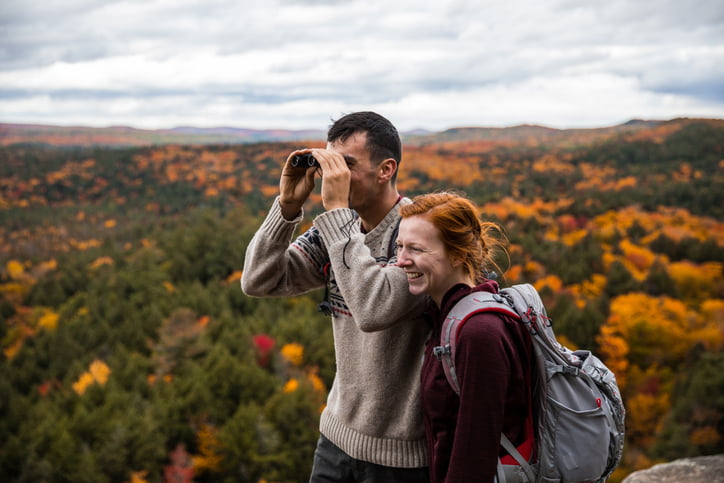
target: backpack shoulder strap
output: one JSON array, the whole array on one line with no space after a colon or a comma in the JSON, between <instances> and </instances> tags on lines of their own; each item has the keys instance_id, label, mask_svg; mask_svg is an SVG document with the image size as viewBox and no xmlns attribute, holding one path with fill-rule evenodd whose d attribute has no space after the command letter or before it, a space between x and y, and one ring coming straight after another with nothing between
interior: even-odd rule
<instances>
[{"instance_id":1,"label":"backpack shoulder strap","mask_svg":"<svg viewBox=\"0 0 724 483\"><path fill-rule=\"evenodd\" d=\"M495 312L510 316L519 320L521 318L502 294L495 294L488 292L482 291L469 294L455 304L448 314L442 326L440 345L433 349L433 353L442 363L444 372L450 385L456 393L460 394L460 387L454 363L456 351L456 345L459 334L464 324L472 315L482 312Z\"/></svg>"},{"instance_id":2,"label":"backpack shoulder strap","mask_svg":"<svg viewBox=\"0 0 724 483\"><path fill-rule=\"evenodd\" d=\"M440 346L434 347L434 355L441 361L445 375L450 385L456 393L460 395L460 387L454 363L456 351L456 344L461 330L466 321L473 315L483 312L496 312L521 321L521 317L515 309L515 301L505 289L496 294L488 292L474 292L461 299L451 310L443 323L441 335ZM522 470L530 481L534 481L535 476L528 461L512 443L505 434L501 433L500 445L509 453L510 457ZM504 465L499 457L497 468L499 482L505 482ZM530 439L523 443L522 447L529 443L532 452L533 439L532 412L529 416L528 425L530 429Z\"/></svg>"}]
</instances>

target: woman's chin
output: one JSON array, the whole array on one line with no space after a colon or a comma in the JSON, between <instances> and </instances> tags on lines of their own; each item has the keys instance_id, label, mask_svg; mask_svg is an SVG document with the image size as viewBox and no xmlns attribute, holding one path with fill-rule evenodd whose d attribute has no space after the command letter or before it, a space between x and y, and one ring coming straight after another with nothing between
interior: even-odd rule
<instances>
[{"instance_id":1,"label":"woman's chin","mask_svg":"<svg viewBox=\"0 0 724 483\"><path fill-rule=\"evenodd\" d=\"M424 295L425 293L424 287L423 287L418 284L413 283L409 283L409 290L412 295Z\"/></svg>"}]
</instances>

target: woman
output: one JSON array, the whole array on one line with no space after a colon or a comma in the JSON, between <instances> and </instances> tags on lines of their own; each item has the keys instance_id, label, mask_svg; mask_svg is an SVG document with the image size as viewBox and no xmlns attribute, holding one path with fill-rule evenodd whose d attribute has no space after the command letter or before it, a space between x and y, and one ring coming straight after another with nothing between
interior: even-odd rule
<instances>
[{"instance_id":1,"label":"woman","mask_svg":"<svg viewBox=\"0 0 724 483\"><path fill-rule=\"evenodd\" d=\"M440 345L440 330L446 316L455 303L471 292L481 291L498 292L498 283L485 278L484 274L498 268L494 260L495 250L502 250L502 246L492 233L499 228L494 224L480 221L473 204L463 197L449 193L436 193L416 197L411 204L402 207L397 247L398 265L406 271L411 294L428 294L432 300L429 310L433 326L432 334L427 343L421 376L423 409L432 483L473 482L494 482L499 458L507 456L500 443L502 431L516 447L532 446L531 371L533 352L530 338L523 325L504 315L488 312L473 315L462 328L456 345L455 363L460 385L460 396L456 394L446 379L442 364L433 354L433 348Z\"/></svg>"}]
</instances>

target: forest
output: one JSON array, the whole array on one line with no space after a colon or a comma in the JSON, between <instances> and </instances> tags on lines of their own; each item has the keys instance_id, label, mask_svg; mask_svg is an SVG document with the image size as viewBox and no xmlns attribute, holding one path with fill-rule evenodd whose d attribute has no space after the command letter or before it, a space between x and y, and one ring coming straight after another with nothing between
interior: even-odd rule
<instances>
[{"instance_id":1,"label":"forest","mask_svg":"<svg viewBox=\"0 0 724 483\"><path fill-rule=\"evenodd\" d=\"M316 309L323 293L278 299L254 299L242 294L239 283L246 247L277 193L281 166L292 149L324 146L323 140L239 144L171 144L140 147L58 146L40 141L0 145L0 480L10 482L215 482L286 483L307 482L318 433L318 421L336 370L330 320ZM560 340L570 347L591 349L616 373L627 411L625 457L610 481L620 481L632 471L682 457L724 453L724 120L675 119L652 123L631 123L616 129L558 131L554 136L523 130L512 136L482 136L460 130L406 140L397 187L405 197L446 188L465 193L480 206L480 217L501 223L510 245L501 285L528 282L539 288ZM305 209L304 230L321 209L318 187Z\"/></svg>"}]
</instances>

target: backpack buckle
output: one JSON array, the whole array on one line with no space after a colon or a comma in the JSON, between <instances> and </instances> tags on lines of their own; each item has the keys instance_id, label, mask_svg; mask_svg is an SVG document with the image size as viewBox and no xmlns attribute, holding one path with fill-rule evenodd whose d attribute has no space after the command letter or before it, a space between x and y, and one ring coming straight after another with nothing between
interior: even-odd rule
<instances>
[{"instance_id":1,"label":"backpack buckle","mask_svg":"<svg viewBox=\"0 0 724 483\"><path fill-rule=\"evenodd\" d=\"M436 360L441 361L444 356L447 355L451 354L451 347L450 345L447 345L443 346L437 346L433 348L433 355L438 359Z\"/></svg>"},{"instance_id":2,"label":"backpack buckle","mask_svg":"<svg viewBox=\"0 0 724 483\"><path fill-rule=\"evenodd\" d=\"M562 368L562 372L565 374L573 375L574 376L578 376L580 372L580 369L576 367L572 366L565 366L565 364Z\"/></svg>"},{"instance_id":3,"label":"backpack buckle","mask_svg":"<svg viewBox=\"0 0 724 483\"><path fill-rule=\"evenodd\" d=\"M496 302L503 303L504 303L510 306L510 307L514 307L514 301L511 295L506 292L499 292L491 295Z\"/></svg>"}]
</instances>

